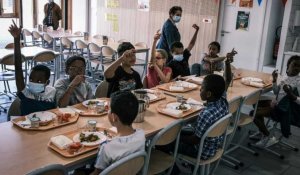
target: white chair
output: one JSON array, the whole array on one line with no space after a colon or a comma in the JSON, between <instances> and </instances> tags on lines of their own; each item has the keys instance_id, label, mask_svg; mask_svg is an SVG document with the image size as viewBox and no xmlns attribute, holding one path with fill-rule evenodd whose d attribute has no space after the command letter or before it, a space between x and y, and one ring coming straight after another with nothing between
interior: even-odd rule
<instances>
[{"instance_id":1,"label":"white chair","mask_svg":"<svg viewBox=\"0 0 300 175\"><path fill-rule=\"evenodd\" d=\"M180 119L173 122L167 126L158 133L155 136L151 141L150 145L148 146L147 153L147 157L145 165L143 172L144 175L149 174L156 174L161 173L167 170L169 170L168 171L167 175L171 173L177 156L178 145L179 143L180 133L182 126L183 120ZM176 141L175 145L175 149L173 150L173 154L171 155L159 150L153 148L156 146L166 145L171 143L175 141Z\"/></svg>"},{"instance_id":2,"label":"white chair","mask_svg":"<svg viewBox=\"0 0 300 175\"><path fill-rule=\"evenodd\" d=\"M116 51L110 47L108 46L102 46L101 49L101 59L100 59L102 64L109 63L114 61L116 56Z\"/></svg>"},{"instance_id":3,"label":"white chair","mask_svg":"<svg viewBox=\"0 0 300 175\"><path fill-rule=\"evenodd\" d=\"M224 154L221 159L224 162L231 166L235 169L238 169L239 167L239 166L230 161L232 157L228 155L227 156L227 151L234 136L238 125L238 122L240 117L240 113L241 105L244 97L238 96L229 101L229 111L233 116L231 119L229 127L227 133L226 132L227 137ZM227 160L228 159L230 160Z\"/></svg>"},{"instance_id":4,"label":"white chair","mask_svg":"<svg viewBox=\"0 0 300 175\"><path fill-rule=\"evenodd\" d=\"M92 37L95 39L102 39L104 37L102 35L98 34L97 34Z\"/></svg>"},{"instance_id":5,"label":"white chair","mask_svg":"<svg viewBox=\"0 0 300 175\"><path fill-rule=\"evenodd\" d=\"M73 45L72 41L71 41L67 38L66 37L62 37L61 39L61 43L62 51L64 55L67 55L67 59L70 55L74 55ZM68 49L68 52L64 52L65 49Z\"/></svg>"},{"instance_id":6,"label":"white chair","mask_svg":"<svg viewBox=\"0 0 300 175\"><path fill-rule=\"evenodd\" d=\"M11 120L11 116L21 116L20 103L20 99L18 98L16 98L11 104L8 110L7 117L7 121L10 121Z\"/></svg>"},{"instance_id":7,"label":"white chair","mask_svg":"<svg viewBox=\"0 0 300 175\"><path fill-rule=\"evenodd\" d=\"M253 92L244 98L243 102L241 107L240 118L238 122L238 127L242 128L251 124L253 124L254 117L256 113L257 108L259 99L262 92L262 90L260 89ZM255 151L242 145L241 143L248 137L248 134L246 133L240 137L238 143L231 143L231 145L235 145L226 151L226 156L230 157L231 161L232 161L239 165L244 165L242 164L244 163L239 160L228 155L231 152L239 148L251 153L255 156L256 156L260 155ZM250 111L249 109L251 109L253 108L253 116L252 116L249 115Z\"/></svg>"},{"instance_id":8,"label":"white chair","mask_svg":"<svg viewBox=\"0 0 300 175\"><path fill-rule=\"evenodd\" d=\"M32 32L33 41L33 45L40 46L41 46L43 41L42 40L43 37L42 36L39 32L35 31Z\"/></svg>"},{"instance_id":9,"label":"white chair","mask_svg":"<svg viewBox=\"0 0 300 175\"><path fill-rule=\"evenodd\" d=\"M33 46L33 39L32 34L29 30L25 29L23 29L22 32L23 36L24 46Z\"/></svg>"},{"instance_id":10,"label":"white chair","mask_svg":"<svg viewBox=\"0 0 300 175\"><path fill-rule=\"evenodd\" d=\"M63 165L59 164L51 164L53 165L48 165L44 167L34 170L33 171L26 174L27 175L68 175L66 168Z\"/></svg>"},{"instance_id":11,"label":"white chair","mask_svg":"<svg viewBox=\"0 0 300 175\"><path fill-rule=\"evenodd\" d=\"M52 45L54 40L49 34L45 33L43 36L43 47L46 47L47 45L47 48L52 48Z\"/></svg>"},{"instance_id":12,"label":"white chair","mask_svg":"<svg viewBox=\"0 0 300 175\"><path fill-rule=\"evenodd\" d=\"M201 138L198 153L197 158L194 158L186 155L180 154L178 154L178 158L189 163L194 165L193 175L196 175L200 165L200 174L204 174L206 175L211 174L215 171L218 166L220 159L223 154L225 146L226 140L227 135L226 135L231 117L233 115L229 114L220 119L211 126L208 129ZM217 151L215 155L207 160L201 160L202 151L205 140L208 137L219 137L223 135L224 136L224 140L222 146ZM210 171L210 164L214 163L215 161L216 163L212 171Z\"/></svg>"},{"instance_id":13,"label":"white chair","mask_svg":"<svg viewBox=\"0 0 300 175\"><path fill-rule=\"evenodd\" d=\"M77 31L73 33L75 34L73 35L78 35L79 36L83 35L81 31Z\"/></svg>"},{"instance_id":14,"label":"white chair","mask_svg":"<svg viewBox=\"0 0 300 175\"><path fill-rule=\"evenodd\" d=\"M85 52L86 54L85 50L86 50L88 45L81 40L76 40L75 43L76 50L77 54L82 55L80 56L84 56Z\"/></svg>"},{"instance_id":15,"label":"white chair","mask_svg":"<svg viewBox=\"0 0 300 175\"><path fill-rule=\"evenodd\" d=\"M98 98L107 97L109 83L105 80L103 80L97 87L95 93L95 97Z\"/></svg>"},{"instance_id":16,"label":"white chair","mask_svg":"<svg viewBox=\"0 0 300 175\"><path fill-rule=\"evenodd\" d=\"M144 76L145 72L146 72L148 63L148 58L147 60L148 55L144 53L136 53L137 59L137 64L136 62L135 66L143 66L144 68L141 76ZM138 47L143 49L147 49L148 47L146 43L144 42L139 42L137 43L133 46Z\"/></svg>"},{"instance_id":17,"label":"white chair","mask_svg":"<svg viewBox=\"0 0 300 175\"><path fill-rule=\"evenodd\" d=\"M146 153L143 151L139 152L137 152L129 155L115 162L108 167L103 171L99 174L102 175L122 175L120 174L129 175L135 175L140 171L143 169L146 157Z\"/></svg>"},{"instance_id":18,"label":"white chair","mask_svg":"<svg viewBox=\"0 0 300 175\"><path fill-rule=\"evenodd\" d=\"M103 75L104 69L103 65L102 65L100 60L101 54L101 47L100 47L94 43L89 43L87 47L88 59L88 66L87 70L89 71L91 78L92 78L98 82L102 81L103 79Z\"/></svg>"}]
</instances>

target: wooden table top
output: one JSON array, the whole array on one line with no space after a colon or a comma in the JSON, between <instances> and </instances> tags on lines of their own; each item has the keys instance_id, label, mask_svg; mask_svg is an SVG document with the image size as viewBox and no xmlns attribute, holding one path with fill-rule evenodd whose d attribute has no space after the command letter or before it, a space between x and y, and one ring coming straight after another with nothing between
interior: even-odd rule
<instances>
[{"instance_id":1,"label":"wooden table top","mask_svg":"<svg viewBox=\"0 0 300 175\"><path fill-rule=\"evenodd\" d=\"M52 50L47 49L40 47L35 46L31 47L25 47L21 48L21 52L26 58L30 58L34 57L36 54L46 51L52 51L55 55L59 55L61 53L57 52L56 52ZM14 49L0 49L0 59L1 59L5 56L9 54L10 54L14 53Z\"/></svg>"},{"instance_id":2,"label":"wooden table top","mask_svg":"<svg viewBox=\"0 0 300 175\"><path fill-rule=\"evenodd\" d=\"M97 151L92 151L74 158L65 158L47 147L47 145L51 137L60 134L77 129L79 123L85 123L91 119L97 120L97 126L101 127L110 128L111 126L107 118L107 114L101 117L80 117L77 123L47 131L25 131L9 122L0 123L0 144L1 142L0 151L1 158L0 165L0 174L23 174L40 167L50 164L56 163L65 165L67 167L73 166L85 160L93 158L96 156ZM147 137L153 135L176 119L161 114L156 111L156 108L158 104L176 99L174 97L166 96L166 99L151 104L146 113L144 123L133 123L133 128L142 128L145 132ZM242 85L239 79L234 81L233 86L228 89L228 98L229 100L237 96L245 96L258 89L253 87ZM260 78L264 80L270 80L271 74L260 73L252 71L242 70L242 76L251 76ZM200 87L195 90L182 94L186 98L192 98L200 101L200 97L199 93ZM198 116L195 113L187 118ZM78 104L77 107L81 108L82 104Z\"/></svg>"}]
</instances>

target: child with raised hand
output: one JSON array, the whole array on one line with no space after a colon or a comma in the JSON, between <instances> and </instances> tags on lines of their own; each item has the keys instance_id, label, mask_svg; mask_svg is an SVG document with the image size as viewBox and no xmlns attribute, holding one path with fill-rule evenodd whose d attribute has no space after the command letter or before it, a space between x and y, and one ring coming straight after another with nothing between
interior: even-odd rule
<instances>
[{"instance_id":1,"label":"child with raised hand","mask_svg":"<svg viewBox=\"0 0 300 175\"><path fill-rule=\"evenodd\" d=\"M69 77L60 79L55 82L56 93L56 97L57 103L59 107L65 107L69 105L72 105L83 102L83 101L94 98L92 91L91 85L86 81L85 80L85 75L86 63L84 58L80 56L73 56L69 58L68 58L65 64L66 66L65 71L68 76Z\"/></svg>"},{"instance_id":2,"label":"child with raised hand","mask_svg":"<svg viewBox=\"0 0 300 175\"><path fill-rule=\"evenodd\" d=\"M118 160L131 154L137 152L145 150L145 135L143 130L139 129L135 129L131 126L136 117L138 113L138 101L136 97L132 93L128 91L119 91L111 94L110 110L108 116L109 122L110 120L111 125L117 128L117 137L114 138L109 142L105 144L101 145L97 158L95 165L95 169L92 175L97 175L106 168L110 165Z\"/></svg>"},{"instance_id":3,"label":"child with raised hand","mask_svg":"<svg viewBox=\"0 0 300 175\"><path fill-rule=\"evenodd\" d=\"M104 74L106 81L109 82L108 92L107 96L110 97L110 94L117 91L124 91L138 89L143 87L140 76L140 75L131 67L135 65L136 60L135 49L133 45L129 42L124 42L119 45L117 50L119 58L108 67Z\"/></svg>"},{"instance_id":4,"label":"child with raised hand","mask_svg":"<svg viewBox=\"0 0 300 175\"><path fill-rule=\"evenodd\" d=\"M176 78L180 76L186 76L190 75L189 63L188 62L191 55L190 51L191 51L195 44L197 37L199 29L199 28L200 27L195 24L194 23L192 27L195 29L195 32L187 48L185 50L183 44L180 42L176 42L172 43L171 47L171 51L173 56L173 58L168 64L168 65L172 70L172 78Z\"/></svg>"},{"instance_id":5,"label":"child with raised hand","mask_svg":"<svg viewBox=\"0 0 300 175\"><path fill-rule=\"evenodd\" d=\"M151 58L150 62L148 66L148 69L146 77L146 82L147 88L152 88L160 84L161 83L166 83L170 81L172 73L172 69L170 67L166 67L166 61L168 57L168 55L166 51L162 49L156 49L156 45L158 40L159 40L161 34L159 32L159 30L158 30L154 37L154 39L152 47Z\"/></svg>"},{"instance_id":6,"label":"child with raised hand","mask_svg":"<svg viewBox=\"0 0 300 175\"><path fill-rule=\"evenodd\" d=\"M258 110L256 114L254 122L257 126L263 135L260 141L256 143L256 146L263 147L268 147L279 141L272 135L271 135L264 123L264 117L273 116L271 117L281 122L281 130L284 137L289 137L290 133L290 125L293 124L300 126L299 118L300 110L300 96L299 98L300 92L300 56L295 55L290 58L287 63L287 67L286 76L279 76L276 70L272 73L273 79L273 88L274 94L278 97L268 102L271 107L271 112L263 112Z\"/></svg>"},{"instance_id":7,"label":"child with raised hand","mask_svg":"<svg viewBox=\"0 0 300 175\"><path fill-rule=\"evenodd\" d=\"M17 26L13 20L13 25L9 26L9 31L14 38L14 58L15 72L17 91L17 95L21 101L20 105L21 111L21 115L26 115L35 112L48 110L56 107L55 100L55 88L48 86L49 82L50 74L50 70L47 66L41 65L37 65L32 68L29 75L29 82L25 87L25 84L24 79L22 68L22 59L20 45L20 36L22 29Z\"/></svg>"}]
</instances>

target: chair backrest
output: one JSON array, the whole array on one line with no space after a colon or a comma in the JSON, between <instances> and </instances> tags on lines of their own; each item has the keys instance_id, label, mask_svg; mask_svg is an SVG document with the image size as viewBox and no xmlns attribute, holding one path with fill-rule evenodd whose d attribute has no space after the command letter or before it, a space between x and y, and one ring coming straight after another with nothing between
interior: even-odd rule
<instances>
[{"instance_id":1,"label":"chair backrest","mask_svg":"<svg viewBox=\"0 0 300 175\"><path fill-rule=\"evenodd\" d=\"M124 42L129 42L125 39L122 39L118 40L118 44L119 42L120 44Z\"/></svg>"},{"instance_id":2,"label":"chair backrest","mask_svg":"<svg viewBox=\"0 0 300 175\"><path fill-rule=\"evenodd\" d=\"M13 116L21 116L20 103L20 99L18 98L16 98L11 104L8 110L7 119L7 121L10 121L10 117Z\"/></svg>"},{"instance_id":3,"label":"chair backrest","mask_svg":"<svg viewBox=\"0 0 300 175\"><path fill-rule=\"evenodd\" d=\"M107 97L109 83L105 80L103 80L97 87L95 93L95 97L98 98Z\"/></svg>"},{"instance_id":4,"label":"chair backrest","mask_svg":"<svg viewBox=\"0 0 300 175\"><path fill-rule=\"evenodd\" d=\"M34 170L31 172L26 175L66 175L68 174L66 169L63 165L59 164L51 164L53 165L48 165L44 167Z\"/></svg>"},{"instance_id":5,"label":"chair backrest","mask_svg":"<svg viewBox=\"0 0 300 175\"><path fill-rule=\"evenodd\" d=\"M36 62L46 62L51 61L55 59L55 54L51 51L43 51L45 52L41 52L35 55L32 60Z\"/></svg>"},{"instance_id":6,"label":"chair backrest","mask_svg":"<svg viewBox=\"0 0 300 175\"><path fill-rule=\"evenodd\" d=\"M14 43L10 43L6 45L5 48L6 49L14 49ZM23 48L24 46L23 42L22 44L21 42L20 47Z\"/></svg>"},{"instance_id":7,"label":"chair backrest","mask_svg":"<svg viewBox=\"0 0 300 175\"><path fill-rule=\"evenodd\" d=\"M243 98L242 96L239 96L234 98L229 101L229 113L231 113L233 115L230 121L230 131L227 132L227 134L235 133L235 129L236 130L239 119L241 106Z\"/></svg>"},{"instance_id":8,"label":"chair backrest","mask_svg":"<svg viewBox=\"0 0 300 175\"><path fill-rule=\"evenodd\" d=\"M33 38L36 40L40 39L41 38L43 37L36 31L33 31L32 34Z\"/></svg>"},{"instance_id":9,"label":"chair backrest","mask_svg":"<svg viewBox=\"0 0 300 175\"><path fill-rule=\"evenodd\" d=\"M49 34L45 33L43 37L43 38L46 42L50 44L51 43L53 39Z\"/></svg>"},{"instance_id":10,"label":"chair backrest","mask_svg":"<svg viewBox=\"0 0 300 175\"><path fill-rule=\"evenodd\" d=\"M108 43L114 43L115 41L112 37L108 37Z\"/></svg>"},{"instance_id":11,"label":"chair backrest","mask_svg":"<svg viewBox=\"0 0 300 175\"><path fill-rule=\"evenodd\" d=\"M83 49L87 48L87 44L86 44L81 40L76 40L75 43L76 48L79 49Z\"/></svg>"},{"instance_id":12,"label":"chair backrest","mask_svg":"<svg viewBox=\"0 0 300 175\"><path fill-rule=\"evenodd\" d=\"M91 54L95 53L99 54L98 53L100 54L101 50L101 48L97 45L94 43L89 43L88 46L89 53L93 53Z\"/></svg>"},{"instance_id":13,"label":"chair backrest","mask_svg":"<svg viewBox=\"0 0 300 175\"><path fill-rule=\"evenodd\" d=\"M62 37L61 40L62 45L66 48L71 48L72 47L72 43L68 38L64 37Z\"/></svg>"},{"instance_id":14,"label":"chair backrest","mask_svg":"<svg viewBox=\"0 0 300 175\"><path fill-rule=\"evenodd\" d=\"M92 37L95 39L102 39L104 37L102 35L98 34L97 34Z\"/></svg>"},{"instance_id":15,"label":"chair backrest","mask_svg":"<svg viewBox=\"0 0 300 175\"><path fill-rule=\"evenodd\" d=\"M25 29L23 29L23 35L27 36L31 36L32 34L29 30Z\"/></svg>"},{"instance_id":16,"label":"chair backrest","mask_svg":"<svg viewBox=\"0 0 300 175\"><path fill-rule=\"evenodd\" d=\"M134 45L136 46L143 47L144 48L148 48L147 44L144 42L139 42Z\"/></svg>"},{"instance_id":17,"label":"chair backrest","mask_svg":"<svg viewBox=\"0 0 300 175\"><path fill-rule=\"evenodd\" d=\"M107 46L102 46L101 49L102 56L107 57L112 57L115 53L115 52L111 47Z\"/></svg>"},{"instance_id":18,"label":"chair backrest","mask_svg":"<svg viewBox=\"0 0 300 175\"><path fill-rule=\"evenodd\" d=\"M82 32L81 31L78 31L74 32L74 35L82 35Z\"/></svg>"},{"instance_id":19,"label":"chair backrest","mask_svg":"<svg viewBox=\"0 0 300 175\"><path fill-rule=\"evenodd\" d=\"M258 106L258 102L260 98L262 91L260 88L259 90L257 90L251 93L247 96L245 97L243 101L243 105L253 105L254 107L254 111L253 116L257 115L256 114L257 106Z\"/></svg>"},{"instance_id":20,"label":"chair backrest","mask_svg":"<svg viewBox=\"0 0 300 175\"><path fill-rule=\"evenodd\" d=\"M0 60L0 64L5 65L14 65L14 54L9 54L5 56ZM25 60L25 56L23 55L21 55L22 59L22 62L26 61Z\"/></svg>"},{"instance_id":21,"label":"chair backrest","mask_svg":"<svg viewBox=\"0 0 300 175\"><path fill-rule=\"evenodd\" d=\"M143 168L146 157L146 153L143 151L141 152L137 152L129 155L119 160L112 164L99 174L102 175L118 175L122 174L127 175L134 175L138 173Z\"/></svg>"}]
</instances>

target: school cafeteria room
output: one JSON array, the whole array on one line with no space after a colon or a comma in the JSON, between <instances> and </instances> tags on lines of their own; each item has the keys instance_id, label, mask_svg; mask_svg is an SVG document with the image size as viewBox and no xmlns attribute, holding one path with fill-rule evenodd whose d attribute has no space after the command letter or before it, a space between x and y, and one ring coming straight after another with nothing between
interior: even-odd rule
<instances>
[{"instance_id":1,"label":"school cafeteria room","mask_svg":"<svg viewBox=\"0 0 300 175\"><path fill-rule=\"evenodd\" d=\"M0 175L159 175L295 175L300 174L300 0L0 0L0 171Z\"/></svg>"}]
</instances>

